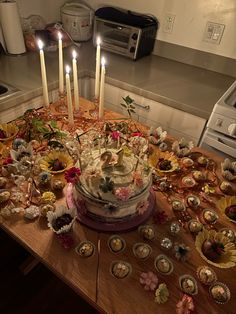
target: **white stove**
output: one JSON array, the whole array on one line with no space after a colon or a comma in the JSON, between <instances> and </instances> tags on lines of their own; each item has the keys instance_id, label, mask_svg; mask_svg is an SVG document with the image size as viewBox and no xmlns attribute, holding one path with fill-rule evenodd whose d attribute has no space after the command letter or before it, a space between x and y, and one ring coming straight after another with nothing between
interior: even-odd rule
<instances>
[{"instance_id":1,"label":"white stove","mask_svg":"<svg viewBox=\"0 0 236 314\"><path fill-rule=\"evenodd\" d=\"M214 151L224 157L232 158L236 158L236 80L221 98L217 102L214 107L213 111L207 124L207 127L205 131L201 141L200 146L208 150Z\"/></svg>"}]
</instances>

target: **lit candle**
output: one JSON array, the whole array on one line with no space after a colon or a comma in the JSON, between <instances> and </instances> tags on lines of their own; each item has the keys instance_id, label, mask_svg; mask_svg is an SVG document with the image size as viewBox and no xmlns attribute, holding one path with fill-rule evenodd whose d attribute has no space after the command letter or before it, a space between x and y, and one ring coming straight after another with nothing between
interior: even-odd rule
<instances>
[{"instance_id":1,"label":"lit candle","mask_svg":"<svg viewBox=\"0 0 236 314\"><path fill-rule=\"evenodd\" d=\"M104 112L104 96L105 80L105 59L104 56L101 60L102 67L101 71L101 75L100 90L99 107L99 119L103 118Z\"/></svg>"},{"instance_id":2,"label":"lit candle","mask_svg":"<svg viewBox=\"0 0 236 314\"><path fill-rule=\"evenodd\" d=\"M44 102L44 106L48 107L49 105L48 91L47 80L46 71L44 55L43 46L43 42L40 40L38 40L38 44L40 56L41 74L42 79L43 97Z\"/></svg>"},{"instance_id":3,"label":"lit candle","mask_svg":"<svg viewBox=\"0 0 236 314\"><path fill-rule=\"evenodd\" d=\"M99 89L100 73L100 47L101 41L99 37L97 39L96 59L96 65L95 82L95 99L98 99L99 97Z\"/></svg>"},{"instance_id":4,"label":"lit candle","mask_svg":"<svg viewBox=\"0 0 236 314\"><path fill-rule=\"evenodd\" d=\"M73 111L72 104L71 88L70 83L70 68L67 64L66 69L66 77L65 75L66 81L66 86L67 98L68 114L68 118L69 124L74 125Z\"/></svg>"},{"instance_id":5,"label":"lit candle","mask_svg":"<svg viewBox=\"0 0 236 314\"><path fill-rule=\"evenodd\" d=\"M77 57L76 51L74 49L72 53L73 59L72 58L73 74L73 78L74 90L74 94L75 110L79 111L79 95L78 80L77 63L76 57Z\"/></svg>"},{"instance_id":6,"label":"lit candle","mask_svg":"<svg viewBox=\"0 0 236 314\"><path fill-rule=\"evenodd\" d=\"M58 41L59 57L59 91L62 95L64 92L64 83L63 66L63 56L62 39L62 35L59 31L58 33Z\"/></svg>"}]
</instances>

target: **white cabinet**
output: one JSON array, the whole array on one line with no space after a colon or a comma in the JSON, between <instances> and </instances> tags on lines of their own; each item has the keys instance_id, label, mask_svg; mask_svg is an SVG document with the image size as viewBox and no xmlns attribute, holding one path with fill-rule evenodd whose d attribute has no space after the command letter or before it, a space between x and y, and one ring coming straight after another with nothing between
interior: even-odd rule
<instances>
[{"instance_id":1,"label":"white cabinet","mask_svg":"<svg viewBox=\"0 0 236 314\"><path fill-rule=\"evenodd\" d=\"M196 145L198 144L206 123L206 120L202 118L193 115L171 107L155 101L147 99L141 96L135 94L113 86L106 84L105 93L105 106L110 109L127 115L126 110L120 105L123 100L122 97L126 97L128 95L134 100L136 104L136 114L133 115L133 118L149 126L155 126L153 127L161 126L171 135L177 138L183 137L189 140L193 140Z\"/></svg>"}]
</instances>

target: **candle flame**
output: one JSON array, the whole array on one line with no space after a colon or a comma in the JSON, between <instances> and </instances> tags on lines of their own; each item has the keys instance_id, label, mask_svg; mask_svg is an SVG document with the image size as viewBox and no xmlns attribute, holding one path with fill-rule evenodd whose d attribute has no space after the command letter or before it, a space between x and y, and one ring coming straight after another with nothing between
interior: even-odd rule
<instances>
[{"instance_id":1,"label":"candle flame","mask_svg":"<svg viewBox=\"0 0 236 314\"><path fill-rule=\"evenodd\" d=\"M68 65L66 65L66 73L69 74L70 72L70 66Z\"/></svg>"},{"instance_id":2,"label":"candle flame","mask_svg":"<svg viewBox=\"0 0 236 314\"><path fill-rule=\"evenodd\" d=\"M62 35L60 31L58 33L58 39L61 40L62 39Z\"/></svg>"},{"instance_id":3,"label":"candle flame","mask_svg":"<svg viewBox=\"0 0 236 314\"><path fill-rule=\"evenodd\" d=\"M106 64L105 59L103 56L101 59L101 65L104 66L105 66L105 62Z\"/></svg>"},{"instance_id":4,"label":"candle flame","mask_svg":"<svg viewBox=\"0 0 236 314\"><path fill-rule=\"evenodd\" d=\"M38 42L38 46L40 50L43 49L44 44L43 44L42 40L39 39Z\"/></svg>"},{"instance_id":5,"label":"candle flame","mask_svg":"<svg viewBox=\"0 0 236 314\"><path fill-rule=\"evenodd\" d=\"M101 40L100 37L97 37L97 45L100 45L101 44Z\"/></svg>"},{"instance_id":6,"label":"candle flame","mask_svg":"<svg viewBox=\"0 0 236 314\"><path fill-rule=\"evenodd\" d=\"M77 52L74 50L73 49L72 54L72 55L75 60L77 56Z\"/></svg>"}]
</instances>

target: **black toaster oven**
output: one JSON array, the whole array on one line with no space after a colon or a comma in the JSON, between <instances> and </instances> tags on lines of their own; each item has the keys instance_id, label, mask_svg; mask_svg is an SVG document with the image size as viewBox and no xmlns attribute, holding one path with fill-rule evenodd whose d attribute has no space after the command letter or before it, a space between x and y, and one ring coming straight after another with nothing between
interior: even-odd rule
<instances>
[{"instance_id":1,"label":"black toaster oven","mask_svg":"<svg viewBox=\"0 0 236 314\"><path fill-rule=\"evenodd\" d=\"M94 33L93 40L95 45L98 36L101 40L101 47L106 50L123 55L135 60L151 53L153 49L155 41L157 29L158 29L158 22L155 17L112 7L102 7L95 12Z\"/></svg>"}]
</instances>

